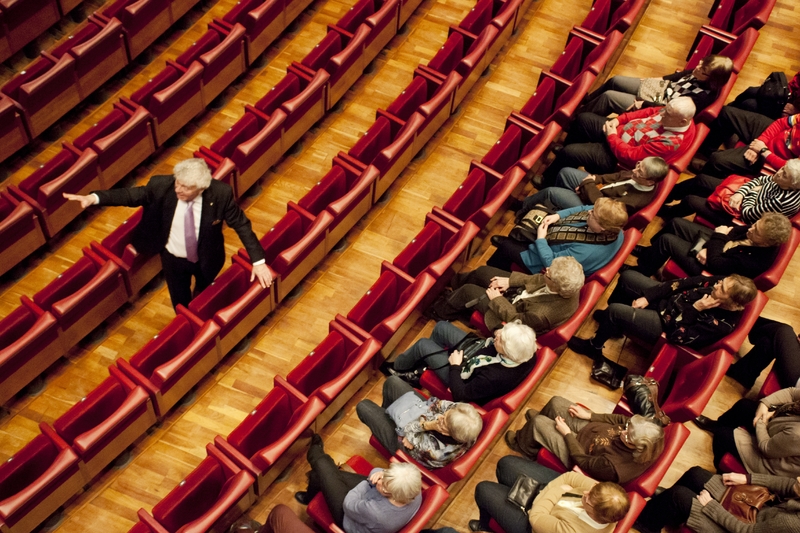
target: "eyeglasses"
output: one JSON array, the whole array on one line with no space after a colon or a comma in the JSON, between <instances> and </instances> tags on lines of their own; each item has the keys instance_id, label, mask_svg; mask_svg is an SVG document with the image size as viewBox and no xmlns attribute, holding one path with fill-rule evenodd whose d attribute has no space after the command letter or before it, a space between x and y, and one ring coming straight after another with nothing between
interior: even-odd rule
<instances>
[{"instance_id":1,"label":"eyeglasses","mask_svg":"<svg viewBox=\"0 0 800 533\"><path fill-rule=\"evenodd\" d=\"M628 446L632 445L632 441L629 434L630 419L626 424L624 429L620 434L620 438L624 444L628 445Z\"/></svg>"}]
</instances>

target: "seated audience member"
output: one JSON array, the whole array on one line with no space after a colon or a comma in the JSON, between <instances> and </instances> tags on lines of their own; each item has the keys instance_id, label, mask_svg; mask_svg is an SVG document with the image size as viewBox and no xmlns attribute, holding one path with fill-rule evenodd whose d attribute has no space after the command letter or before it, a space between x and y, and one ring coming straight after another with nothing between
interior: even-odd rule
<instances>
[{"instance_id":1,"label":"seated audience member","mask_svg":"<svg viewBox=\"0 0 800 533\"><path fill-rule=\"evenodd\" d=\"M308 487L306 491L295 493L295 499L305 506L321 491L335 523L347 533L395 533L410 521L421 506L421 473L417 467L408 463L391 463L387 469L374 468L367 477L340 469L329 455L325 454L321 437L315 433L306 456L312 469L308 474Z\"/></svg>"},{"instance_id":2,"label":"seated audience member","mask_svg":"<svg viewBox=\"0 0 800 533\"><path fill-rule=\"evenodd\" d=\"M689 97L677 97L661 108L648 108L626 113L610 120L603 116L591 113L581 113L572 124L563 149L557 152L556 157L543 174L540 182L537 176L533 182L537 189L553 185L558 174L565 167L584 167L589 173L608 173L614 171L618 164L629 169L634 168L637 162L649 156L662 156L668 163L682 154L686 147L692 143L695 133L693 118L695 114L695 105Z\"/></svg>"},{"instance_id":3,"label":"seated audience member","mask_svg":"<svg viewBox=\"0 0 800 533\"><path fill-rule=\"evenodd\" d=\"M482 266L470 272L457 274L453 279L452 284L455 290L434 303L434 313L442 320L468 320L474 309L484 314L484 322L491 331L500 328L505 324L518 319L540 335L567 321L578 308L580 291L585 281L582 266L572 256L555 257L543 274L528 275L517 272L509 272L487 266Z\"/></svg>"},{"instance_id":4,"label":"seated audience member","mask_svg":"<svg viewBox=\"0 0 800 533\"><path fill-rule=\"evenodd\" d=\"M598 482L582 474L571 472L560 474L535 462L515 456L506 456L497 463L496 474L498 482L480 481L475 490L475 500L480 512L480 519L469 521L469 531L490 531L489 526L490 519L494 518L506 533L612 533L617 522L627 514L630 504L627 494L620 485L610 482ZM527 513L506 499L518 476L525 474L544 485Z\"/></svg>"},{"instance_id":5,"label":"seated audience member","mask_svg":"<svg viewBox=\"0 0 800 533\"><path fill-rule=\"evenodd\" d=\"M652 239L650 247L638 246L633 251L639 258L636 271L648 276L655 275L668 259L672 259L689 276L699 275L706 271L716 275L726 275L736 273L753 278L765 272L774 262L780 245L788 241L792 228L790 220L782 214L769 212L762 214L760 219L751 226L720 226L712 230L704 225L688 221L682 218L674 218ZM704 241L699 250L692 248Z\"/></svg>"},{"instance_id":6,"label":"seated audience member","mask_svg":"<svg viewBox=\"0 0 800 533\"><path fill-rule=\"evenodd\" d=\"M468 334L447 321L441 321L436 324L430 338L419 340L406 351L397 356L389 372L413 383L419 378L427 366L448 386L455 401L482 404L508 393L520 384L535 364L536 339L534 330L517 320L506 324L503 328L496 330L493 338L483 339L474 334Z\"/></svg>"},{"instance_id":7,"label":"seated audience member","mask_svg":"<svg viewBox=\"0 0 800 533\"><path fill-rule=\"evenodd\" d=\"M618 114L644 107L662 106L673 99L682 96L691 97L698 113L703 110L715 101L721 88L728 82L733 66L732 60L726 56L710 55L702 59L693 70L686 70L663 76L661 80L670 82L665 86L658 84L660 91L656 92L652 82L658 78L645 79L618 75L610 78L598 89L588 96L582 110L604 116L614 113Z\"/></svg>"},{"instance_id":8,"label":"seated audience member","mask_svg":"<svg viewBox=\"0 0 800 533\"><path fill-rule=\"evenodd\" d=\"M623 336L633 336L653 346L664 332L669 343L697 348L708 346L732 332L741 316L743 308L757 296L757 290L751 279L735 274L727 276L697 276L660 283L636 271L627 270L620 276L616 287L609 298L607 310L595 311L594 317L600 322L597 332L592 339L571 338L567 345L575 352L595 358L600 358L606 340Z\"/></svg>"},{"instance_id":9,"label":"seated audience member","mask_svg":"<svg viewBox=\"0 0 800 533\"><path fill-rule=\"evenodd\" d=\"M723 178L731 174L750 176L758 176L765 162L777 169L783 166L788 160L800 156L800 128L798 124L800 114L792 115L774 121L766 116L726 106L714 126L714 133L704 143L705 149L712 149L719 145L720 135L724 138L732 133L738 134L739 140L749 146L722 150L711 153L709 159L702 169L700 173Z\"/></svg>"},{"instance_id":10,"label":"seated audience member","mask_svg":"<svg viewBox=\"0 0 800 533\"><path fill-rule=\"evenodd\" d=\"M633 527L641 533L659 533L666 527L676 531L683 523L696 532L787 532L800 530L800 482L796 478L756 474L749 476L737 473L726 473L718 476L697 466L691 468L670 488L655 496L648 502ZM747 524L724 508L721 502L730 486L746 484L764 486L779 497L757 512L754 524Z\"/></svg>"},{"instance_id":11,"label":"seated audience member","mask_svg":"<svg viewBox=\"0 0 800 533\"><path fill-rule=\"evenodd\" d=\"M397 376L391 376L384 381L382 407L367 399L357 403L356 412L360 420L369 427L372 433L383 446L393 455L402 447L412 457L428 468L440 468L459 458L470 449L477 439L482 428L482 418L473 405L442 400L432 397L427 399Z\"/></svg>"},{"instance_id":12,"label":"seated audience member","mask_svg":"<svg viewBox=\"0 0 800 533\"><path fill-rule=\"evenodd\" d=\"M742 358L728 368L727 375L750 390L763 370L774 360L775 364L771 371L776 375L781 386L785 388L800 386L800 340L792 327L786 324L759 316L749 334L749 339L753 346Z\"/></svg>"},{"instance_id":13,"label":"seated audience member","mask_svg":"<svg viewBox=\"0 0 800 533\"><path fill-rule=\"evenodd\" d=\"M727 105L744 110L761 114L776 120L784 116L800 113L800 71L789 80L787 85L788 93L784 98L774 98L776 93L762 88L765 84L771 86L777 83L768 79L760 86L750 87L738 95L733 102Z\"/></svg>"},{"instance_id":14,"label":"seated audience member","mask_svg":"<svg viewBox=\"0 0 800 533\"><path fill-rule=\"evenodd\" d=\"M782 476L796 476L800 475L800 401L800 388L793 387L780 390L757 401L743 398L738 401L715 421L702 415L696 418L695 422L700 428L713 434L712 446L714 457L714 464L718 469L722 457L727 453L731 454L744 465L747 471L754 474L768 474Z\"/></svg>"},{"instance_id":15,"label":"seated audience member","mask_svg":"<svg viewBox=\"0 0 800 533\"><path fill-rule=\"evenodd\" d=\"M509 447L534 460L542 446L557 456L568 469L577 466L586 474L597 480L625 483L641 475L662 453L664 446L664 432L660 426L639 415L631 417L617 414L598 414L557 395L549 400L540 413L530 410L526 413L526 423L519 431L508 431L504 437Z\"/></svg>"},{"instance_id":16,"label":"seated audience member","mask_svg":"<svg viewBox=\"0 0 800 533\"><path fill-rule=\"evenodd\" d=\"M800 210L800 159L792 159L772 176L762 175L743 184L728 200L728 208L723 210L708 201L708 197L723 180L705 175L685 181L691 186L684 187L676 186L683 199L679 205L664 208L659 214L666 218L685 216L691 213L696 213L709 221L718 225L727 225L734 219L734 215L747 224L754 224L764 212L779 212L790 218Z\"/></svg>"},{"instance_id":17,"label":"seated audience member","mask_svg":"<svg viewBox=\"0 0 800 533\"><path fill-rule=\"evenodd\" d=\"M513 264L524 266L529 273L537 273L550 265L555 257L572 256L582 265L585 274L589 275L606 265L615 255L622 245L624 239L622 229L628 220L627 210L621 202L607 198L600 198L593 204L565 209L544 217L537 229L537 239L531 244L526 243L502 236L494 236L491 242L498 248L487 262L488 266L511 272Z\"/></svg>"},{"instance_id":18,"label":"seated audience member","mask_svg":"<svg viewBox=\"0 0 800 533\"><path fill-rule=\"evenodd\" d=\"M656 194L656 184L664 180L670 168L662 157L647 157L637 163L632 171L626 170L610 174L593 175L582 170L571 168L564 168L559 173L554 187L548 187L526 198L522 203L522 208L517 213L518 220L538 204L552 206L556 209L563 209L585 205L593 205L600 197L608 197L621 202L626 206L628 213L632 214L649 204Z\"/></svg>"}]
</instances>

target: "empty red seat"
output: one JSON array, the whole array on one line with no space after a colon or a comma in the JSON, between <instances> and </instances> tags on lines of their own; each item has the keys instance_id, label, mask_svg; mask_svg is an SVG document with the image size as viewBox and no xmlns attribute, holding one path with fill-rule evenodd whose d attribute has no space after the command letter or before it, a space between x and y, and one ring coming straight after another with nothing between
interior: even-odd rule
<instances>
[{"instance_id":1,"label":"empty red seat","mask_svg":"<svg viewBox=\"0 0 800 533\"><path fill-rule=\"evenodd\" d=\"M288 73L296 75L299 79L301 90L298 94L284 101L281 105L281 109L286 115L281 138L281 145L284 153L292 146L318 121L324 116L327 109L325 96L330 77L327 71L320 69L311 74L305 69L298 68L294 63L288 67Z\"/></svg>"},{"instance_id":2,"label":"empty red seat","mask_svg":"<svg viewBox=\"0 0 800 533\"><path fill-rule=\"evenodd\" d=\"M126 302L128 297L119 267L113 262L104 260L89 250L85 250L83 256L55 279L33 296L33 301L44 310L49 310L58 321L59 335L65 349L69 349L98 326L122 305Z\"/></svg>"},{"instance_id":3,"label":"empty red seat","mask_svg":"<svg viewBox=\"0 0 800 533\"><path fill-rule=\"evenodd\" d=\"M187 69L192 62L197 61L203 66L202 85L203 100L205 104L209 103L246 71L247 67L245 37L245 27L239 24L235 25L230 28L215 22L210 22L208 31L182 54L176 58L176 62Z\"/></svg>"},{"instance_id":4,"label":"empty red seat","mask_svg":"<svg viewBox=\"0 0 800 533\"><path fill-rule=\"evenodd\" d=\"M311 435L310 429L315 420L325 408L324 402L318 397L309 398L297 394L293 388L283 388L280 382L276 382L274 387L265 397L226 438L216 435L214 442L215 446L240 468L249 472L256 480L255 488L257 494L264 494L267 488L300 453L306 449Z\"/></svg>"},{"instance_id":5,"label":"empty red seat","mask_svg":"<svg viewBox=\"0 0 800 533\"><path fill-rule=\"evenodd\" d=\"M622 42L623 34L616 30L602 40L598 40L580 31L571 30L564 50L548 71L542 71L539 82L541 83L542 76L556 76L568 82L573 82L584 72L588 71L594 74L599 75Z\"/></svg>"},{"instance_id":6,"label":"empty red seat","mask_svg":"<svg viewBox=\"0 0 800 533\"><path fill-rule=\"evenodd\" d=\"M0 405L4 404L32 381L65 353L65 349L60 341L56 318L48 311L42 309L27 297L22 296L20 305L0 321L0 377Z\"/></svg>"},{"instance_id":7,"label":"empty red seat","mask_svg":"<svg viewBox=\"0 0 800 533\"><path fill-rule=\"evenodd\" d=\"M446 490L437 484L422 490L422 502L420 508L414 516L398 533L413 533L421 531L440 509L449 496ZM342 533L341 528L336 525L321 493L315 496L307 507L307 513L326 533ZM354 456L347 460L347 463L356 473L367 476L373 468L363 457Z\"/></svg>"},{"instance_id":8,"label":"empty red seat","mask_svg":"<svg viewBox=\"0 0 800 533\"><path fill-rule=\"evenodd\" d=\"M427 85L429 97L416 111L425 119L417 132L414 142L413 153L415 154L422 150L433 136L456 109L455 99L457 91L462 84L462 76L456 71L450 73L442 80L427 79ZM415 76L419 74L420 68L415 71Z\"/></svg>"},{"instance_id":9,"label":"empty red seat","mask_svg":"<svg viewBox=\"0 0 800 533\"><path fill-rule=\"evenodd\" d=\"M359 0L336 24L336 26L350 33L355 33L360 24L365 24L370 28L370 32L365 42L365 56L369 62L387 45L397 32L400 0Z\"/></svg>"},{"instance_id":10,"label":"empty red seat","mask_svg":"<svg viewBox=\"0 0 800 533\"><path fill-rule=\"evenodd\" d=\"M0 161L5 160L18 150L27 144L30 140L23 117L22 110L15 104L13 100L4 94L0 93Z\"/></svg>"},{"instance_id":11,"label":"empty red seat","mask_svg":"<svg viewBox=\"0 0 800 533\"><path fill-rule=\"evenodd\" d=\"M759 36L759 31L753 28L746 29L739 37L719 33L712 28L701 28L687 57L686 69L694 69L701 59L711 54L723 55L730 58L733 63L733 73L738 74L744 65Z\"/></svg>"},{"instance_id":12,"label":"empty red seat","mask_svg":"<svg viewBox=\"0 0 800 533\"><path fill-rule=\"evenodd\" d=\"M271 287L264 288L256 281L250 282L251 273L237 264L233 264L189 303L188 310L201 321L213 321L220 327L218 348L223 356L228 353L260 323L276 307Z\"/></svg>"},{"instance_id":13,"label":"empty red seat","mask_svg":"<svg viewBox=\"0 0 800 533\"><path fill-rule=\"evenodd\" d=\"M137 512L140 519L150 530L171 533L203 533L209 531L226 531L230 526L256 500L253 489L254 477L238 467L211 444L206 445L207 457L193 470L171 491L153 507L152 516L141 509Z\"/></svg>"},{"instance_id":14,"label":"empty red seat","mask_svg":"<svg viewBox=\"0 0 800 533\"><path fill-rule=\"evenodd\" d=\"M374 167L379 175L376 181L373 196L373 202L377 202L399 175L408 165L421 148L422 144L419 140L419 133L425 126L427 120L421 113L414 113L397 132L394 136L391 143L380 151L373 160ZM441 116L449 115L445 109ZM450 102L442 102L443 107ZM434 130L429 132L433 134Z\"/></svg>"},{"instance_id":15,"label":"empty red seat","mask_svg":"<svg viewBox=\"0 0 800 533\"><path fill-rule=\"evenodd\" d=\"M87 483L91 482L106 466L147 431L157 420L148 393L125 376L115 366L109 366L110 376L53 422L52 426L61 438L74 449L80 458L80 466Z\"/></svg>"},{"instance_id":16,"label":"empty red seat","mask_svg":"<svg viewBox=\"0 0 800 533\"><path fill-rule=\"evenodd\" d=\"M156 143L161 145L184 126L193 118L205 109L201 88L204 69L200 63L193 63L185 68L169 60L166 67L157 75L142 87L131 95L130 99L123 97L121 101L132 109L138 104L148 110L154 119Z\"/></svg>"},{"instance_id":17,"label":"empty red seat","mask_svg":"<svg viewBox=\"0 0 800 533\"><path fill-rule=\"evenodd\" d=\"M81 99L78 88L74 57L66 54L59 59L43 54L41 57L5 84L0 90L19 105L30 137L35 138L79 103Z\"/></svg>"},{"instance_id":18,"label":"empty red seat","mask_svg":"<svg viewBox=\"0 0 800 533\"><path fill-rule=\"evenodd\" d=\"M260 243L265 252L266 263L278 276L272 288L273 292L277 294L277 302L282 301L296 286L325 256L325 242L327 229L333 220L333 215L326 211L322 212L315 218L309 218L289 209L283 218L260 239ZM243 247L234 258L236 262L250 270L250 259Z\"/></svg>"},{"instance_id":19,"label":"empty red seat","mask_svg":"<svg viewBox=\"0 0 800 533\"><path fill-rule=\"evenodd\" d=\"M59 21L61 17L56 0L45 0L34 2L27 0L0 0L0 10L7 34L8 48L6 52L0 56L0 61L4 61L14 53L35 39L51 26Z\"/></svg>"},{"instance_id":20,"label":"empty red seat","mask_svg":"<svg viewBox=\"0 0 800 533\"><path fill-rule=\"evenodd\" d=\"M280 376L275 376L275 384L289 391L297 397L320 398L327 408L316 418L316 430L320 429L337 413L368 379L370 371L368 365L376 356L380 348L380 343L372 338L363 339L357 337L333 320L329 326L329 334L293 369L288 373L285 379Z\"/></svg>"},{"instance_id":21,"label":"empty red seat","mask_svg":"<svg viewBox=\"0 0 800 533\"><path fill-rule=\"evenodd\" d=\"M170 2L159 0L116 0L94 15L106 22L113 18L117 18L122 24L125 32L130 60L135 58L168 29L173 22L170 11Z\"/></svg>"},{"instance_id":22,"label":"empty red seat","mask_svg":"<svg viewBox=\"0 0 800 533\"><path fill-rule=\"evenodd\" d=\"M516 165L527 173L536 172L544 160L544 156L549 150L551 145L562 132L562 128L556 121L551 121L541 130L522 148L520 157ZM509 119L507 125L514 122Z\"/></svg>"},{"instance_id":23,"label":"empty red seat","mask_svg":"<svg viewBox=\"0 0 800 533\"><path fill-rule=\"evenodd\" d=\"M641 232L635 228L629 228L624 231L623 238L623 243L615 256L604 266L587 276L586 282L592 281L596 281L600 283L604 286L608 286L621 267L625 260L642 237Z\"/></svg>"},{"instance_id":24,"label":"empty red seat","mask_svg":"<svg viewBox=\"0 0 800 533\"><path fill-rule=\"evenodd\" d=\"M729 353L724 350L718 350L708 355L699 357L683 348L664 344L656 355L645 376L652 377L659 382L659 404L673 422L686 422L701 415L711 397L718 387L733 359ZM623 395L614 412L629 415L633 414Z\"/></svg>"},{"instance_id":25,"label":"empty red seat","mask_svg":"<svg viewBox=\"0 0 800 533\"><path fill-rule=\"evenodd\" d=\"M462 32L452 32L448 38L431 60L427 63L427 68L439 73L440 75L445 76L454 70L465 54L472 41L466 41Z\"/></svg>"},{"instance_id":26,"label":"empty red seat","mask_svg":"<svg viewBox=\"0 0 800 533\"><path fill-rule=\"evenodd\" d=\"M376 119L379 117L387 117L392 123L393 129L401 127L421 105L425 103L428 99L429 84L423 76L415 76L410 83L395 99L385 110L379 109L376 113Z\"/></svg>"},{"instance_id":27,"label":"empty red seat","mask_svg":"<svg viewBox=\"0 0 800 533\"><path fill-rule=\"evenodd\" d=\"M503 43L500 39L500 29L493 25L488 25L477 37L455 68L455 72L459 74L462 78L455 93L453 105L453 109L459 105L488 67L499 48Z\"/></svg>"},{"instance_id":28,"label":"empty red seat","mask_svg":"<svg viewBox=\"0 0 800 533\"><path fill-rule=\"evenodd\" d=\"M30 254L44 244L46 240L38 217L31 206L26 202L18 200L11 195L4 191L0 191L0 276L8 271Z\"/></svg>"},{"instance_id":29,"label":"empty red seat","mask_svg":"<svg viewBox=\"0 0 800 533\"><path fill-rule=\"evenodd\" d=\"M216 344L220 327L212 321L201 323L191 320L180 312L165 328L127 361L121 358L117 360L117 366L133 381L148 391L155 407L156 414L160 419L221 360L221 355Z\"/></svg>"},{"instance_id":30,"label":"empty red seat","mask_svg":"<svg viewBox=\"0 0 800 533\"><path fill-rule=\"evenodd\" d=\"M611 0L597 0L592 7L590 12L580 25L580 29L585 32L597 36L606 36L616 30L624 34L636 19L645 3L645 0L625 0L621 2L615 2Z\"/></svg>"},{"instance_id":31,"label":"empty red seat","mask_svg":"<svg viewBox=\"0 0 800 533\"><path fill-rule=\"evenodd\" d=\"M301 4L305 7L305 2L294 2L285 7L283 0L245 0L239 2L222 18L221 25L232 28L237 23L244 27L247 44L249 63L253 63L262 53L280 34L289 22L293 20L298 11L293 11L290 16L290 7L294 4Z\"/></svg>"},{"instance_id":32,"label":"empty red seat","mask_svg":"<svg viewBox=\"0 0 800 533\"><path fill-rule=\"evenodd\" d=\"M414 464L422 471L423 481L433 485L437 484L445 488L465 478L475 466L483 453L498 435L508 420L508 415L501 409L497 408L482 414L483 426L478 438L471 448L463 455L454 461L443 467L431 470L420 464L412 458L402 449L397 451L395 457L401 461ZM391 457L386 449L379 443L375 437L371 435L370 443L377 451L387 459Z\"/></svg>"},{"instance_id":33,"label":"empty red seat","mask_svg":"<svg viewBox=\"0 0 800 533\"><path fill-rule=\"evenodd\" d=\"M738 36L748 28L761 29L767 22L777 0L749 0L745 2L734 0L721 0L717 5L708 26Z\"/></svg>"},{"instance_id":34,"label":"empty red seat","mask_svg":"<svg viewBox=\"0 0 800 533\"><path fill-rule=\"evenodd\" d=\"M595 75L588 71L582 74L575 83L567 85L551 77L544 77L534 93L519 112L512 113L508 120L510 122L517 121L534 129L541 129L551 121L557 122L560 126L565 127L569 124L577 107L588 91L595 79Z\"/></svg>"}]
</instances>

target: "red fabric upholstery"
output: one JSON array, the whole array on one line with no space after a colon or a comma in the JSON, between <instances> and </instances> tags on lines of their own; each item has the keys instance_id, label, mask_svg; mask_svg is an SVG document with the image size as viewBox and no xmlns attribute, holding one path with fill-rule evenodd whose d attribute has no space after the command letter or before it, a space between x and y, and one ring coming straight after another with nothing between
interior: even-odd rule
<instances>
[{"instance_id":1,"label":"red fabric upholstery","mask_svg":"<svg viewBox=\"0 0 800 533\"><path fill-rule=\"evenodd\" d=\"M465 43L463 35L457 31L450 34L447 40L436 54L429 62L427 67L443 75L446 75L453 71L464 56L465 48Z\"/></svg>"},{"instance_id":2,"label":"red fabric upholstery","mask_svg":"<svg viewBox=\"0 0 800 533\"><path fill-rule=\"evenodd\" d=\"M387 111L398 118L403 121L407 121L411 115L417 108L428 100L428 85L423 77L416 76L404 91L403 90L391 104L387 107Z\"/></svg>"},{"instance_id":3,"label":"red fabric upholstery","mask_svg":"<svg viewBox=\"0 0 800 533\"><path fill-rule=\"evenodd\" d=\"M710 26L735 35L739 35L745 30L751 27L758 30L765 25L775 4L775 0L750 0L746 2L737 2L733 0L722 0L718 5L709 23Z\"/></svg>"},{"instance_id":4,"label":"red fabric upholstery","mask_svg":"<svg viewBox=\"0 0 800 533\"><path fill-rule=\"evenodd\" d=\"M776 392L782 388L778 380L777 375L773 368L768 374L758 394L759 398L762 398Z\"/></svg>"},{"instance_id":5,"label":"red fabric upholstery","mask_svg":"<svg viewBox=\"0 0 800 533\"><path fill-rule=\"evenodd\" d=\"M514 125L507 127L503 134L481 160L480 162L501 174L505 173L519 158L523 140L521 129Z\"/></svg>"},{"instance_id":6,"label":"red fabric upholstery","mask_svg":"<svg viewBox=\"0 0 800 533\"><path fill-rule=\"evenodd\" d=\"M392 264L410 276L415 277L440 256L445 241L453 234L435 222L431 221L427 223L417 236L397 255Z\"/></svg>"},{"instance_id":7,"label":"red fabric upholstery","mask_svg":"<svg viewBox=\"0 0 800 533\"><path fill-rule=\"evenodd\" d=\"M747 474L745 467L732 455L727 452L720 461L720 466L718 471L722 473L738 473Z\"/></svg>"},{"instance_id":8,"label":"red fabric upholstery","mask_svg":"<svg viewBox=\"0 0 800 533\"><path fill-rule=\"evenodd\" d=\"M366 18L375 13L376 9L376 0L360 0L352 7L340 18L336 24L336 26L347 31L351 34L355 32L359 25L365 22Z\"/></svg>"},{"instance_id":9,"label":"red fabric upholstery","mask_svg":"<svg viewBox=\"0 0 800 533\"><path fill-rule=\"evenodd\" d=\"M330 202L339 198L347 191L347 183L345 171L341 167L335 166L303 197L299 200L298 205L314 216L318 215Z\"/></svg>"},{"instance_id":10,"label":"red fabric upholstery","mask_svg":"<svg viewBox=\"0 0 800 533\"><path fill-rule=\"evenodd\" d=\"M21 0L3 0L0 4L2 8L3 20L11 53L21 50L26 44L32 41L54 24L60 20L60 15L57 2L53 0L45 0L38 2L33 2ZM2 57L3 62L8 57Z\"/></svg>"},{"instance_id":11,"label":"red fabric upholstery","mask_svg":"<svg viewBox=\"0 0 800 533\"><path fill-rule=\"evenodd\" d=\"M23 120L22 112L15 104L12 99L4 94L0 93L0 161L5 160L19 149L27 144L30 139Z\"/></svg>"},{"instance_id":12,"label":"red fabric upholstery","mask_svg":"<svg viewBox=\"0 0 800 533\"><path fill-rule=\"evenodd\" d=\"M216 30L210 29L190 46L180 55L175 59L176 63L184 67L188 67L192 62L199 59L201 55L211 50L219 44L223 37Z\"/></svg>"},{"instance_id":13,"label":"red fabric upholstery","mask_svg":"<svg viewBox=\"0 0 800 533\"><path fill-rule=\"evenodd\" d=\"M130 58L135 58L163 33L172 23L170 15L170 3L162 0L118 0L102 10L102 14L109 19L115 17L121 21L125 30Z\"/></svg>"},{"instance_id":14,"label":"red fabric upholstery","mask_svg":"<svg viewBox=\"0 0 800 533\"><path fill-rule=\"evenodd\" d=\"M478 35L490 22L493 16L494 0L479 0L476 4L458 25L458 27L474 35ZM497 5L503 5L500 1Z\"/></svg>"},{"instance_id":15,"label":"red fabric upholstery","mask_svg":"<svg viewBox=\"0 0 800 533\"><path fill-rule=\"evenodd\" d=\"M274 111L280 107L282 103L298 95L301 89L300 80L297 76L291 73L287 73L270 91L253 106L267 115L271 115Z\"/></svg>"},{"instance_id":16,"label":"red fabric upholstery","mask_svg":"<svg viewBox=\"0 0 800 533\"><path fill-rule=\"evenodd\" d=\"M498 181L492 176L488 176L485 172L478 168L474 168L468 175L464 182L460 185L443 206L442 209L446 212L451 214L460 220L465 221L474 213L478 211L483 204L488 190Z\"/></svg>"},{"instance_id":17,"label":"red fabric upholstery","mask_svg":"<svg viewBox=\"0 0 800 533\"><path fill-rule=\"evenodd\" d=\"M365 165L371 164L377 154L392 142L391 126L389 120L384 117L379 117L373 124L347 153Z\"/></svg>"},{"instance_id":18,"label":"red fabric upholstery","mask_svg":"<svg viewBox=\"0 0 800 533\"><path fill-rule=\"evenodd\" d=\"M0 275L5 273L39 247L45 243L45 237L38 218L30 204L18 200L4 191L0 191Z\"/></svg>"},{"instance_id":19,"label":"red fabric upholstery","mask_svg":"<svg viewBox=\"0 0 800 533\"><path fill-rule=\"evenodd\" d=\"M334 55L342 51L344 44L344 39L341 34L335 31L329 31L326 35L302 60L301 64L307 67L313 71L316 71L324 67L329 59Z\"/></svg>"}]
</instances>

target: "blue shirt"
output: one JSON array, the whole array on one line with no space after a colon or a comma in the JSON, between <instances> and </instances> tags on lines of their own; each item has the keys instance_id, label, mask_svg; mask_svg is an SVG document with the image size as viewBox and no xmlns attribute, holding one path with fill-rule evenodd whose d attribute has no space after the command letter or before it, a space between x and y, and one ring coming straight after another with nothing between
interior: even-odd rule
<instances>
[{"instance_id":1,"label":"blue shirt","mask_svg":"<svg viewBox=\"0 0 800 533\"><path fill-rule=\"evenodd\" d=\"M394 505L366 480L364 480L348 492L343 503L344 512L343 527L346 533L395 533L408 523L420 508L422 500L421 494L404 506L400 507ZM374 468L369 475L384 469Z\"/></svg>"}]
</instances>

